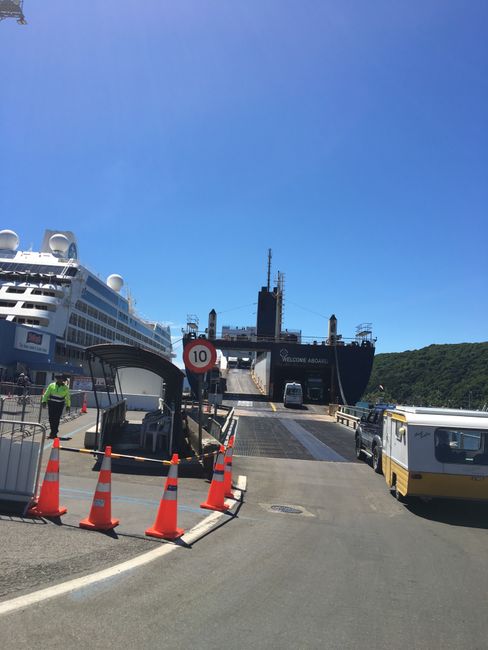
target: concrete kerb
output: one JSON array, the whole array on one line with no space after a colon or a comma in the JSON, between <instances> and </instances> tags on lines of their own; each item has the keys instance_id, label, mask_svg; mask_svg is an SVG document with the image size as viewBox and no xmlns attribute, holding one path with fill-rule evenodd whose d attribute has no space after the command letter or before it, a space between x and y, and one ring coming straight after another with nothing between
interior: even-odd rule
<instances>
[{"instance_id":1,"label":"concrete kerb","mask_svg":"<svg viewBox=\"0 0 488 650\"><path fill-rule=\"evenodd\" d=\"M254 383L263 396L266 396L266 393L259 379L252 370L251 373L251 377Z\"/></svg>"},{"instance_id":2,"label":"concrete kerb","mask_svg":"<svg viewBox=\"0 0 488 650\"><path fill-rule=\"evenodd\" d=\"M177 549L190 549L195 544L224 523L234 518L243 502L243 494L247 488L247 477L239 476L235 490L235 499L226 499L226 503L231 509L225 513L213 512L187 532L176 542L163 542L155 549L137 556L129 560L86 576L65 582L0 603L0 615L9 613L92 585L122 574L149 563L164 556Z\"/></svg>"}]
</instances>

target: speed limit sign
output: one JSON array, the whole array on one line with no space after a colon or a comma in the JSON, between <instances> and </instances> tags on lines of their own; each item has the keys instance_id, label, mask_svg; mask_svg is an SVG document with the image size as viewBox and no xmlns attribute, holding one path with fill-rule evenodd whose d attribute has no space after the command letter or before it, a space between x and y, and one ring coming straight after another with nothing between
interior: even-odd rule
<instances>
[{"instance_id":1,"label":"speed limit sign","mask_svg":"<svg viewBox=\"0 0 488 650\"><path fill-rule=\"evenodd\" d=\"M193 373L202 374L210 370L215 365L217 356L215 348L211 342L205 339L197 339L185 345L183 356L185 367Z\"/></svg>"}]
</instances>

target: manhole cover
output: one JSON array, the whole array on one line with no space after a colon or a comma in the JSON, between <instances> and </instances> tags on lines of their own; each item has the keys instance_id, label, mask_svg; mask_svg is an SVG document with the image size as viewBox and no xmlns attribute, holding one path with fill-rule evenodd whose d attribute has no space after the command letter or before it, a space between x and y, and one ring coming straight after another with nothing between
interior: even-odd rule
<instances>
[{"instance_id":1,"label":"manhole cover","mask_svg":"<svg viewBox=\"0 0 488 650\"><path fill-rule=\"evenodd\" d=\"M291 514L301 514L302 510L301 509L289 506L281 505L270 505L270 510L286 513Z\"/></svg>"}]
</instances>

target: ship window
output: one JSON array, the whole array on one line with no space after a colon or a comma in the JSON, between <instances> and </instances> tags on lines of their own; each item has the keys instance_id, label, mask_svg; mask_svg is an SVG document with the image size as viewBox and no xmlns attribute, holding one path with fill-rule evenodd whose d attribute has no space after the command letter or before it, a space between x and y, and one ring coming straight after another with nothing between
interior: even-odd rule
<instances>
[{"instance_id":1,"label":"ship window","mask_svg":"<svg viewBox=\"0 0 488 650\"><path fill-rule=\"evenodd\" d=\"M94 294L86 290L83 291L83 296L86 301L95 307L117 318L117 311L116 309ZM91 307L87 307L88 313L90 308Z\"/></svg>"},{"instance_id":2,"label":"ship window","mask_svg":"<svg viewBox=\"0 0 488 650\"><path fill-rule=\"evenodd\" d=\"M87 312L87 304L82 301L78 300L75 305L78 310L85 313Z\"/></svg>"},{"instance_id":3,"label":"ship window","mask_svg":"<svg viewBox=\"0 0 488 650\"><path fill-rule=\"evenodd\" d=\"M55 297L56 295L57 294L53 291L49 291L45 290L34 289L36 290L32 290L32 294L35 295L42 295L51 297Z\"/></svg>"},{"instance_id":4,"label":"ship window","mask_svg":"<svg viewBox=\"0 0 488 650\"><path fill-rule=\"evenodd\" d=\"M11 308L16 307L17 303L15 302L1 300L0 303L0 307L2 307Z\"/></svg>"},{"instance_id":5,"label":"ship window","mask_svg":"<svg viewBox=\"0 0 488 650\"><path fill-rule=\"evenodd\" d=\"M9 287L7 289L7 293L24 294L26 290L25 288Z\"/></svg>"},{"instance_id":6,"label":"ship window","mask_svg":"<svg viewBox=\"0 0 488 650\"><path fill-rule=\"evenodd\" d=\"M55 276L60 275L63 271L66 276L74 277L78 270L76 267L70 267L65 270L65 267L54 265L23 264L15 262L0 262L0 270L8 272L14 272L34 274L46 274Z\"/></svg>"},{"instance_id":7,"label":"ship window","mask_svg":"<svg viewBox=\"0 0 488 650\"><path fill-rule=\"evenodd\" d=\"M107 300L116 305L118 304L119 296L110 289L104 284L91 276L88 276L86 284L90 287L96 291Z\"/></svg>"}]
</instances>

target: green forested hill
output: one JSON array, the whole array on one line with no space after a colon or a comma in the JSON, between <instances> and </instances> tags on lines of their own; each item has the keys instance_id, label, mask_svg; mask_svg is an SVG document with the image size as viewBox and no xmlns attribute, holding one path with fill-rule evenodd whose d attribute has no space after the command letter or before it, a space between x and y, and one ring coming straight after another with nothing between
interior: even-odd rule
<instances>
[{"instance_id":1,"label":"green forested hill","mask_svg":"<svg viewBox=\"0 0 488 650\"><path fill-rule=\"evenodd\" d=\"M439 345L431 345L422 349L395 353L378 354L375 358L371 376L364 399L371 401L379 400L402 404L472 408L481 408L488 403L488 342ZM381 384L385 391L378 389Z\"/></svg>"}]
</instances>

